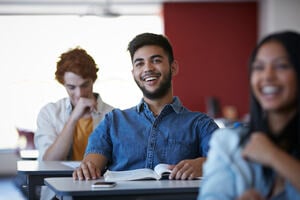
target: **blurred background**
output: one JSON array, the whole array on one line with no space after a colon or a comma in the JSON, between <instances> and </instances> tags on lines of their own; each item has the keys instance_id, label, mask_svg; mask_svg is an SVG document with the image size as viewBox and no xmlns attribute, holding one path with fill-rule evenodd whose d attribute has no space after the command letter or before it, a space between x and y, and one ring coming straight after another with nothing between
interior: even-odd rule
<instances>
[{"instance_id":1,"label":"blurred background","mask_svg":"<svg viewBox=\"0 0 300 200\"><path fill-rule=\"evenodd\" d=\"M71 48L79 46L85 49L94 58L100 69L95 87L95 91L99 92L104 100L112 105L123 109L136 105L140 100L142 95L132 79L130 58L126 49L129 41L136 35L145 32L153 32L167 35L173 45L175 56L179 63L179 73L174 80L174 92L190 110L201 111L215 118L220 125L227 125L238 121L243 122L248 120L248 75L247 66L248 58L257 41L266 34L280 30L295 30L300 31L300 1L294 0L151 0L0 0L0 90L2 94L0 102L1 117L0 136L0 156L1 162L9 158L7 164L0 167L0 174L15 174L16 160L20 159L20 150L28 150L31 156L35 155L30 150L34 150L32 139L36 126L36 117L41 107L50 101L54 102L60 98L66 96L64 89L54 78L56 63L60 54Z\"/></svg>"}]
</instances>

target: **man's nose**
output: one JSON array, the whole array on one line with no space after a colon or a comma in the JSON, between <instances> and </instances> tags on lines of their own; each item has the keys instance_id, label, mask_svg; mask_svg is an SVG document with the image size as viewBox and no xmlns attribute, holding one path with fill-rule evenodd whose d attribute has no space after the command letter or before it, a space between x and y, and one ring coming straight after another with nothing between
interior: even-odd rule
<instances>
[{"instance_id":1,"label":"man's nose","mask_svg":"<svg viewBox=\"0 0 300 200\"><path fill-rule=\"evenodd\" d=\"M84 89L80 87L77 87L75 91L76 96L79 97L84 97L85 93L84 94Z\"/></svg>"},{"instance_id":2,"label":"man's nose","mask_svg":"<svg viewBox=\"0 0 300 200\"><path fill-rule=\"evenodd\" d=\"M145 70L147 71L151 71L155 68L154 67L151 61L146 61L145 64Z\"/></svg>"}]
</instances>

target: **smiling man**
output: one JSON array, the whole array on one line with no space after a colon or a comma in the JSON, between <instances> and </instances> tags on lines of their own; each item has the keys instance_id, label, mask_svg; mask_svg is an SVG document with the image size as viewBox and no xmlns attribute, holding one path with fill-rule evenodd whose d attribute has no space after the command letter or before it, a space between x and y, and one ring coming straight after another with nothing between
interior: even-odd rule
<instances>
[{"instance_id":1,"label":"smiling man","mask_svg":"<svg viewBox=\"0 0 300 200\"><path fill-rule=\"evenodd\" d=\"M143 97L141 101L137 106L124 110L116 109L109 113L90 136L84 159L81 163L80 167L73 171L73 179L95 179L100 177L105 169L117 171L144 168L149 168L153 169L158 163L167 163L172 171L169 177L171 179L192 179L202 175L202 166L208 151L208 143L213 132L218 128L212 119L202 113L190 111L182 105L178 97L173 97L172 84L172 77L178 73L178 64L174 59L172 47L168 40L165 36L149 33L144 33L136 36L129 44L128 48L133 66L132 71L133 78L143 93Z\"/></svg>"}]
</instances>

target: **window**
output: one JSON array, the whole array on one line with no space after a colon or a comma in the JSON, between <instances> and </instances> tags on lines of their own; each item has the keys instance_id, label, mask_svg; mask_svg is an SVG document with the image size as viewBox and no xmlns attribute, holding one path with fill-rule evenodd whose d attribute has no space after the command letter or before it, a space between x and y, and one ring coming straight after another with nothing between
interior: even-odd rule
<instances>
[{"instance_id":1,"label":"window","mask_svg":"<svg viewBox=\"0 0 300 200\"><path fill-rule=\"evenodd\" d=\"M36 117L41 107L50 101L54 102L63 97L67 96L65 89L54 78L54 74L58 58L61 53L77 46L84 48L95 60L99 67L98 78L94 86L94 90L100 93L104 101L108 102L112 105L123 109L136 105L142 96L131 75L131 63L129 54L127 51L128 42L137 34L144 32L162 33L162 19L158 16L127 16L107 18L92 16L78 17L80 16L0 16L1 31L0 44L0 55L1 59L0 74L1 101L0 105L1 115L0 137L5 139L0 140L0 148L13 148L18 145L16 127L32 130L36 130Z\"/></svg>"}]
</instances>

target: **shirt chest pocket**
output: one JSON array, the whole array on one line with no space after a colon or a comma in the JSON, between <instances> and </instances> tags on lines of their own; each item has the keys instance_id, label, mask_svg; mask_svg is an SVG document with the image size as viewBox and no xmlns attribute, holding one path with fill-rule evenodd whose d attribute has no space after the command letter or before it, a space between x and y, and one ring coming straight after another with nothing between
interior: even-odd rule
<instances>
[{"instance_id":1,"label":"shirt chest pocket","mask_svg":"<svg viewBox=\"0 0 300 200\"><path fill-rule=\"evenodd\" d=\"M163 154L165 155L165 158L168 163L177 163L182 160L187 159L192 159L196 157L198 157L198 150L196 146L196 143L192 141L186 141L175 139L167 139L163 142L165 143L161 145L158 145L162 147Z\"/></svg>"}]
</instances>

